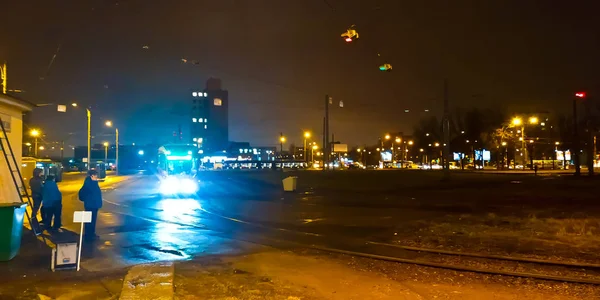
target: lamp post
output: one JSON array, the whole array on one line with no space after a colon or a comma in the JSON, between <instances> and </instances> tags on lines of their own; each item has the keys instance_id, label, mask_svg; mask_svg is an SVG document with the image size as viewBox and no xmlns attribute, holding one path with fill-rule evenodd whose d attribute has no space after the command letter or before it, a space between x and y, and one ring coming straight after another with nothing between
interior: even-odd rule
<instances>
[{"instance_id":1,"label":"lamp post","mask_svg":"<svg viewBox=\"0 0 600 300\"><path fill-rule=\"evenodd\" d=\"M104 142L103 144L105 148L105 163L107 163L108 157L108 148L109 144L108 142Z\"/></svg>"},{"instance_id":2,"label":"lamp post","mask_svg":"<svg viewBox=\"0 0 600 300\"><path fill-rule=\"evenodd\" d=\"M308 163L307 152L307 138L308 140L311 136L311 133L307 131L308 132L304 132L304 159L306 163Z\"/></svg>"},{"instance_id":3,"label":"lamp post","mask_svg":"<svg viewBox=\"0 0 600 300\"><path fill-rule=\"evenodd\" d=\"M314 164L314 150L317 150L318 148L318 146L317 145L313 145L311 149L311 159L313 166Z\"/></svg>"},{"instance_id":4,"label":"lamp post","mask_svg":"<svg viewBox=\"0 0 600 300\"><path fill-rule=\"evenodd\" d=\"M526 146L525 124L520 117L516 117L512 119L512 124L517 127L520 126L521 136L519 139L521 142L521 151L522 151L524 170L527 160L527 156L528 152ZM534 125L534 124L538 124L539 121L537 117L533 116L528 118L528 123ZM531 169L533 169L533 165L532 164Z\"/></svg>"},{"instance_id":5,"label":"lamp post","mask_svg":"<svg viewBox=\"0 0 600 300\"><path fill-rule=\"evenodd\" d=\"M286 139L283 135L283 133L280 133L280 154L282 158L283 156L283 144L286 140Z\"/></svg>"},{"instance_id":6,"label":"lamp post","mask_svg":"<svg viewBox=\"0 0 600 300\"><path fill-rule=\"evenodd\" d=\"M581 174L580 153L580 144L578 128L577 105L577 100L586 98L586 92L578 92L573 99L573 122L574 144L574 150L572 154L575 166L575 176L579 176ZM591 174L593 174L593 168L591 168ZM593 160L593 155L587 155L590 156Z\"/></svg>"},{"instance_id":7,"label":"lamp post","mask_svg":"<svg viewBox=\"0 0 600 300\"><path fill-rule=\"evenodd\" d=\"M115 175L119 175L119 132L118 128L115 127ZM113 125L112 121L108 120L110 121L106 121L105 124L108 127L113 127Z\"/></svg>"},{"instance_id":8,"label":"lamp post","mask_svg":"<svg viewBox=\"0 0 600 300\"><path fill-rule=\"evenodd\" d=\"M37 157L38 155L38 138L40 135L40 131L36 129L32 129L30 132L30 134L33 138L34 136L34 156Z\"/></svg>"},{"instance_id":9,"label":"lamp post","mask_svg":"<svg viewBox=\"0 0 600 300\"><path fill-rule=\"evenodd\" d=\"M395 154L395 150L397 149L393 149L400 144L402 140L400 139L402 138L396 137L394 141L395 141L395 145L393 141L392 143L392 163L394 160L396 155Z\"/></svg>"}]
</instances>

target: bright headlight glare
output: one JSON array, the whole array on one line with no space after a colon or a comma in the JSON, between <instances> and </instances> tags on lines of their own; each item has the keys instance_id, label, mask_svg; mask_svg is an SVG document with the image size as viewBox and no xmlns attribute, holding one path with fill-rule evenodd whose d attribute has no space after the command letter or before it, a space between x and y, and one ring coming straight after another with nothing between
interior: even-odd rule
<instances>
[{"instance_id":1,"label":"bright headlight glare","mask_svg":"<svg viewBox=\"0 0 600 300\"><path fill-rule=\"evenodd\" d=\"M197 192L198 188L197 182L194 181L190 179L184 179L180 181L180 185L181 191L182 192L186 194L192 194Z\"/></svg>"}]
</instances>

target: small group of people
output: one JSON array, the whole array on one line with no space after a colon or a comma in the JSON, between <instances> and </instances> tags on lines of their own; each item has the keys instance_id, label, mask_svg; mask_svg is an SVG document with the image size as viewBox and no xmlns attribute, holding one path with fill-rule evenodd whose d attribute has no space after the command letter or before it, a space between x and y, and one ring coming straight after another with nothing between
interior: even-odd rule
<instances>
[{"instance_id":1,"label":"small group of people","mask_svg":"<svg viewBox=\"0 0 600 300\"><path fill-rule=\"evenodd\" d=\"M37 215L39 210L42 219L40 225L49 231L58 231L62 226L61 218L62 212L62 194L60 191L53 175L47 175L44 181L43 169L36 168L33 172L33 176L29 181L33 203L32 216L34 222L38 222ZM85 211L90 211L92 215L91 223L85 223L84 239L90 241L98 239L96 232L96 226L98 211L102 206L102 196L98 181L98 172L95 170L89 170L82 186L78 193L79 200L83 202Z\"/></svg>"},{"instance_id":2,"label":"small group of people","mask_svg":"<svg viewBox=\"0 0 600 300\"><path fill-rule=\"evenodd\" d=\"M53 175L48 175L44 181L42 169L36 168L33 172L33 176L29 182L33 204L32 217L34 222L38 222L37 215L38 211L40 211L42 221L38 223L44 228L50 231L53 230L59 230L62 226L61 218L62 210L62 194L60 191Z\"/></svg>"}]
</instances>

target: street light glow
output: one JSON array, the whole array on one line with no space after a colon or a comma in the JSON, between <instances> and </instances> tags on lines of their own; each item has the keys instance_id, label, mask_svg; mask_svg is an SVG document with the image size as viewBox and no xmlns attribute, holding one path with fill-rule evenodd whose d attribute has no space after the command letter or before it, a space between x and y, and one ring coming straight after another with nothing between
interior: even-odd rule
<instances>
[{"instance_id":1,"label":"street light glow","mask_svg":"<svg viewBox=\"0 0 600 300\"><path fill-rule=\"evenodd\" d=\"M386 134L385 137L386 140L389 140L391 138L390 134Z\"/></svg>"},{"instance_id":2,"label":"street light glow","mask_svg":"<svg viewBox=\"0 0 600 300\"><path fill-rule=\"evenodd\" d=\"M283 143L286 141L286 138L283 136L280 137L280 142Z\"/></svg>"},{"instance_id":3,"label":"street light glow","mask_svg":"<svg viewBox=\"0 0 600 300\"><path fill-rule=\"evenodd\" d=\"M305 132L304 135L304 137L308 139L309 138L311 137L311 133L309 132Z\"/></svg>"},{"instance_id":4,"label":"street light glow","mask_svg":"<svg viewBox=\"0 0 600 300\"><path fill-rule=\"evenodd\" d=\"M77 103L73 103L71 104L73 107L77 107L79 105Z\"/></svg>"},{"instance_id":5,"label":"street light glow","mask_svg":"<svg viewBox=\"0 0 600 300\"><path fill-rule=\"evenodd\" d=\"M414 143L412 140L408 142L409 145L413 145Z\"/></svg>"},{"instance_id":6,"label":"street light glow","mask_svg":"<svg viewBox=\"0 0 600 300\"><path fill-rule=\"evenodd\" d=\"M401 142L401 138L398 138L398 136L395 140L396 143L400 143Z\"/></svg>"},{"instance_id":7,"label":"street light glow","mask_svg":"<svg viewBox=\"0 0 600 300\"><path fill-rule=\"evenodd\" d=\"M104 142L103 144L106 148L107 146L108 148L109 144L108 142Z\"/></svg>"},{"instance_id":8,"label":"street light glow","mask_svg":"<svg viewBox=\"0 0 600 300\"><path fill-rule=\"evenodd\" d=\"M107 127L112 127L113 125L112 121L108 120L110 121L106 121L105 124Z\"/></svg>"},{"instance_id":9,"label":"street light glow","mask_svg":"<svg viewBox=\"0 0 600 300\"><path fill-rule=\"evenodd\" d=\"M317 145L313 145L312 148L313 150L317 150L318 148L318 146Z\"/></svg>"},{"instance_id":10,"label":"street light glow","mask_svg":"<svg viewBox=\"0 0 600 300\"><path fill-rule=\"evenodd\" d=\"M537 117L530 117L529 119L529 123L532 124L537 124L539 120L538 119Z\"/></svg>"},{"instance_id":11,"label":"street light glow","mask_svg":"<svg viewBox=\"0 0 600 300\"><path fill-rule=\"evenodd\" d=\"M40 136L40 131L36 129L32 129L30 132L30 134L32 137L36 137Z\"/></svg>"},{"instance_id":12,"label":"street light glow","mask_svg":"<svg viewBox=\"0 0 600 300\"><path fill-rule=\"evenodd\" d=\"M516 117L512 119L512 124L517 126L522 124L522 122L521 118Z\"/></svg>"}]
</instances>

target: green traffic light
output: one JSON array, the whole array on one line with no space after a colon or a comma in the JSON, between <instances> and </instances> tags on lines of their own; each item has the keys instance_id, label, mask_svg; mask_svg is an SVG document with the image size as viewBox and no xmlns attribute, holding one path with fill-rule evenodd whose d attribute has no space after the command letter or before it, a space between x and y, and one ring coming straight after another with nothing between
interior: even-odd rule
<instances>
[{"instance_id":1,"label":"green traffic light","mask_svg":"<svg viewBox=\"0 0 600 300\"><path fill-rule=\"evenodd\" d=\"M386 70L386 67L385 66L381 66L380 65L379 70L384 71Z\"/></svg>"}]
</instances>

